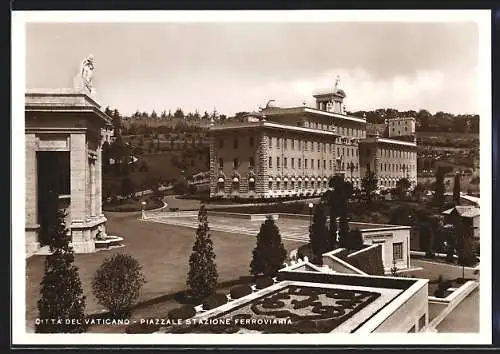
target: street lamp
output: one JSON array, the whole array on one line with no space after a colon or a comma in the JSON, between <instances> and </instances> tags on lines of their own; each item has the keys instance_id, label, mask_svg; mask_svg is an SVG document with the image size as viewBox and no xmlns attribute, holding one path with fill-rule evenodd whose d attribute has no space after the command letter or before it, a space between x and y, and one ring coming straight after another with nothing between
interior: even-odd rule
<instances>
[{"instance_id":1,"label":"street lamp","mask_svg":"<svg viewBox=\"0 0 500 354\"><path fill-rule=\"evenodd\" d=\"M309 213L310 219L309 217L310 225L311 227L312 223L312 211L314 206L313 203L309 203L308 205L309 209Z\"/></svg>"},{"instance_id":2,"label":"street lamp","mask_svg":"<svg viewBox=\"0 0 500 354\"><path fill-rule=\"evenodd\" d=\"M142 206L142 220L145 220L146 219L145 214L145 210L146 202L144 201L141 202Z\"/></svg>"}]
</instances>

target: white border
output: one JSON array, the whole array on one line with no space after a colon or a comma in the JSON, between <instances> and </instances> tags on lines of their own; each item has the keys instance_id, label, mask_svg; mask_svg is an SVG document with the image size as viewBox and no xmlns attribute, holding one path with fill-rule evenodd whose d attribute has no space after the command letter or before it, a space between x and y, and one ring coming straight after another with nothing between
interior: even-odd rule
<instances>
[{"instance_id":1,"label":"white border","mask_svg":"<svg viewBox=\"0 0 500 354\"><path fill-rule=\"evenodd\" d=\"M12 299L13 303L12 324L12 344L117 344L121 345L142 344L185 344L189 346L197 344L256 344L255 335L207 335L203 334L165 335L88 334L78 335L63 334L45 335L26 333L25 308L25 255L24 232L24 189L25 171L24 136L25 50L25 23L30 22L130 23L149 22L338 22L356 21L385 22L476 22L479 29L479 58L478 93L480 105L481 172L482 206L481 225L482 235L481 248L486 251L482 253L480 323L480 334L411 334L373 334L362 338L348 334L344 335L321 334L297 335L259 335L258 344L311 344L315 345L370 344L491 344L491 253L491 197L491 90L491 16L489 10L424 10L332 11L317 10L313 11L77 11L12 12L12 142L12 176L13 183L12 196L12 247Z\"/></svg>"}]
</instances>

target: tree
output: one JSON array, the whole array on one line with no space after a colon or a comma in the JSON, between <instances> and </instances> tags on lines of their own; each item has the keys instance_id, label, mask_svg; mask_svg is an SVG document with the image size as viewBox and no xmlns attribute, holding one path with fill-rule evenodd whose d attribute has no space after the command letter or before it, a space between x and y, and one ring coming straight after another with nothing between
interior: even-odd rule
<instances>
[{"instance_id":1,"label":"tree","mask_svg":"<svg viewBox=\"0 0 500 354\"><path fill-rule=\"evenodd\" d=\"M372 200L372 196L373 192L377 189L378 181L378 179L375 173L376 172L370 171L368 168L366 175L362 178L361 182L362 190L365 191L367 204L370 205Z\"/></svg>"},{"instance_id":2,"label":"tree","mask_svg":"<svg viewBox=\"0 0 500 354\"><path fill-rule=\"evenodd\" d=\"M177 109L174 113L174 118L184 118L184 113L181 108L177 108Z\"/></svg>"},{"instance_id":3,"label":"tree","mask_svg":"<svg viewBox=\"0 0 500 354\"><path fill-rule=\"evenodd\" d=\"M345 216L341 216L338 223L339 225L339 247L350 249L350 242L349 238L350 234L348 220L350 219Z\"/></svg>"},{"instance_id":4,"label":"tree","mask_svg":"<svg viewBox=\"0 0 500 354\"><path fill-rule=\"evenodd\" d=\"M122 118L118 110L116 109L114 109L111 115L112 119L112 123L114 134L115 136L119 136L121 135L122 125Z\"/></svg>"},{"instance_id":5,"label":"tree","mask_svg":"<svg viewBox=\"0 0 500 354\"><path fill-rule=\"evenodd\" d=\"M404 199L407 192L411 186L411 185L410 181L406 178L402 178L398 180L396 184L396 189L402 201Z\"/></svg>"},{"instance_id":6,"label":"tree","mask_svg":"<svg viewBox=\"0 0 500 354\"><path fill-rule=\"evenodd\" d=\"M133 181L130 177L125 177L122 179L121 186L121 193L124 197L129 198L135 191L135 185Z\"/></svg>"},{"instance_id":7,"label":"tree","mask_svg":"<svg viewBox=\"0 0 500 354\"><path fill-rule=\"evenodd\" d=\"M393 257L393 266L391 268L391 274L393 277L397 277L397 274L399 270L399 268L397 266L396 261Z\"/></svg>"},{"instance_id":8,"label":"tree","mask_svg":"<svg viewBox=\"0 0 500 354\"><path fill-rule=\"evenodd\" d=\"M458 255L458 264L465 266L470 266L474 264L475 258L472 244L473 228L465 223L455 210L454 213L456 213L453 218L453 223L455 234L455 238L457 242L456 247Z\"/></svg>"},{"instance_id":9,"label":"tree","mask_svg":"<svg viewBox=\"0 0 500 354\"><path fill-rule=\"evenodd\" d=\"M254 275L275 276L283 265L284 260L286 259L287 253L282 242L279 230L272 217L273 216L268 216L264 223L263 223L257 236L257 244L253 252L253 258L250 265L250 272Z\"/></svg>"},{"instance_id":10,"label":"tree","mask_svg":"<svg viewBox=\"0 0 500 354\"><path fill-rule=\"evenodd\" d=\"M106 141L105 141L102 146L102 169L103 173L108 173L110 169L110 144Z\"/></svg>"},{"instance_id":11,"label":"tree","mask_svg":"<svg viewBox=\"0 0 500 354\"><path fill-rule=\"evenodd\" d=\"M448 225L443 228L442 233L444 234L446 254L446 261L449 262L454 262L454 259L456 244L454 225Z\"/></svg>"},{"instance_id":12,"label":"tree","mask_svg":"<svg viewBox=\"0 0 500 354\"><path fill-rule=\"evenodd\" d=\"M309 233L312 256L311 262L315 264L322 265L322 257L323 253L327 252L328 248L328 229L326 225L326 221L325 208L323 203L318 203L315 208L312 223L310 227Z\"/></svg>"},{"instance_id":13,"label":"tree","mask_svg":"<svg viewBox=\"0 0 500 354\"><path fill-rule=\"evenodd\" d=\"M41 297L38 302L39 319L61 319L62 322L51 323L53 321L42 322L36 326L36 333L81 333L87 331L84 322L86 298L83 294L82 286L77 267L73 265L74 259L74 250L69 244L71 240L71 236L66 226L66 213L58 208L57 203L58 195L50 191L46 207L51 211L51 217L47 220L48 226L48 237L51 254L46 257L44 267L45 269L40 291ZM74 321L66 323L66 319Z\"/></svg>"},{"instance_id":14,"label":"tree","mask_svg":"<svg viewBox=\"0 0 500 354\"><path fill-rule=\"evenodd\" d=\"M141 288L146 281L142 272L142 267L136 259L127 254L116 253L106 258L93 276L92 283L92 291L99 304L103 305L109 310L112 317L117 318L125 318L129 316L133 305L139 296Z\"/></svg>"},{"instance_id":15,"label":"tree","mask_svg":"<svg viewBox=\"0 0 500 354\"><path fill-rule=\"evenodd\" d=\"M438 167L435 177L435 185L434 202L438 207L442 207L444 203L445 199L444 194L445 190L444 179L445 173L443 168L442 167Z\"/></svg>"},{"instance_id":16,"label":"tree","mask_svg":"<svg viewBox=\"0 0 500 354\"><path fill-rule=\"evenodd\" d=\"M348 240L349 240L347 248L351 250L359 250L363 248L363 238L361 230L357 228L355 228L349 232L349 236Z\"/></svg>"},{"instance_id":17,"label":"tree","mask_svg":"<svg viewBox=\"0 0 500 354\"><path fill-rule=\"evenodd\" d=\"M198 227L196 231L196 238L189 261L189 270L187 283L194 298L201 299L213 294L216 288L218 278L218 274L215 262L216 256L213 249L213 243L209 231L207 212L205 205L201 204L198 215Z\"/></svg>"},{"instance_id":18,"label":"tree","mask_svg":"<svg viewBox=\"0 0 500 354\"><path fill-rule=\"evenodd\" d=\"M461 191L460 183L460 175L458 172L455 176L454 180L453 193L453 202L455 206L460 205L460 189Z\"/></svg>"},{"instance_id":19,"label":"tree","mask_svg":"<svg viewBox=\"0 0 500 354\"><path fill-rule=\"evenodd\" d=\"M424 251L426 253L426 257L433 258L434 256L434 252L433 248L434 244L434 235L432 226L427 222L423 221L424 222L420 222L419 233L419 238L420 250Z\"/></svg>"}]
</instances>

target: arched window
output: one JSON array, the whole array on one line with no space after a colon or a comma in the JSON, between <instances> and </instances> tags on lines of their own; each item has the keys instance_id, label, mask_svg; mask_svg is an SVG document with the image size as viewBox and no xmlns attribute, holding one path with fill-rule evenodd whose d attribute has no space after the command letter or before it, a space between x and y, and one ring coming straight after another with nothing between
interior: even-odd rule
<instances>
[{"instance_id":1,"label":"arched window","mask_svg":"<svg viewBox=\"0 0 500 354\"><path fill-rule=\"evenodd\" d=\"M219 177L218 180L217 187L218 191L222 191L222 192L224 191L225 183L225 179L223 177Z\"/></svg>"},{"instance_id":2,"label":"arched window","mask_svg":"<svg viewBox=\"0 0 500 354\"><path fill-rule=\"evenodd\" d=\"M238 176L234 176L232 179L232 191L240 192L239 191L239 184L240 186L239 178Z\"/></svg>"},{"instance_id":3,"label":"arched window","mask_svg":"<svg viewBox=\"0 0 500 354\"><path fill-rule=\"evenodd\" d=\"M255 191L255 177L251 176L250 176L248 180L248 185L249 191Z\"/></svg>"}]
</instances>

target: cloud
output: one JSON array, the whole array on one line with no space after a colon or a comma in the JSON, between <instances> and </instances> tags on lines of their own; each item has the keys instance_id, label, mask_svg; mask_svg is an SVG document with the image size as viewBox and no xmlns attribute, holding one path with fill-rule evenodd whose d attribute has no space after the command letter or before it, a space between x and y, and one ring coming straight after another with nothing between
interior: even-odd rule
<instances>
[{"instance_id":1,"label":"cloud","mask_svg":"<svg viewBox=\"0 0 500 354\"><path fill-rule=\"evenodd\" d=\"M345 102L349 110L364 110L388 107L400 109L419 109L425 107L426 101L432 101L432 97L442 92L445 87L445 74L438 70L416 70L413 75L400 75L385 79L376 79L367 71L360 69L334 69L312 78L299 78L294 80L280 81L270 81L249 90L247 96L255 105L263 104L270 99L276 100L277 104L284 107L289 106L299 106L305 101L309 105L314 106L314 100L312 96L317 93L329 92L333 90L337 76L341 77L339 87L343 89L347 95Z\"/></svg>"}]
</instances>

